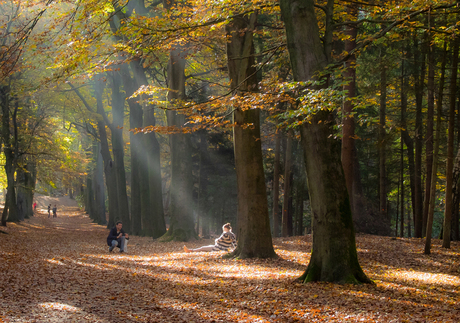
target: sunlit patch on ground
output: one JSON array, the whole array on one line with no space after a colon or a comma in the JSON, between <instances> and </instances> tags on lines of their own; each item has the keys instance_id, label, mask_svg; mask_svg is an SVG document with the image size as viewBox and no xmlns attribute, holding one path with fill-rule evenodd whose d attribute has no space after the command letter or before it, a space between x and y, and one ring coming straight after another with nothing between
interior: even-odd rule
<instances>
[{"instance_id":1,"label":"sunlit patch on ground","mask_svg":"<svg viewBox=\"0 0 460 323\"><path fill-rule=\"evenodd\" d=\"M42 308L48 309L64 311L72 312L76 312L80 311L80 309L76 307L67 304L57 303L40 303L39 306L44 307Z\"/></svg>"},{"instance_id":2,"label":"sunlit patch on ground","mask_svg":"<svg viewBox=\"0 0 460 323\"><path fill-rule=\"evenodd\" d=\"M280 258L269 260L242 260L222 259L223 252L199 253L183 253L183 243L158 243L147 237L131 237L127 253L109 252L106 243L107 229L90 222L89 218L77 210L60 208L57 218L48 219L47 213L39 213L33 218L19 224L11 224L5 230L10 234L2 236L0 255L0 318L9 322L271 322L457 322L460 315L460 246L455 242L450 250L441 249L439 241L435 239L431 257L422 254L423 245L418 239L396 239L374 236L358 235L357 240L359 259L365 273L375 281L377 285L339 285L324 283L301 284L296 280L304 271L310 258L311 236L274 239L275 249ZM190 247L211 244L212 240L190 242Z\"/></svg>"}]
</instances>

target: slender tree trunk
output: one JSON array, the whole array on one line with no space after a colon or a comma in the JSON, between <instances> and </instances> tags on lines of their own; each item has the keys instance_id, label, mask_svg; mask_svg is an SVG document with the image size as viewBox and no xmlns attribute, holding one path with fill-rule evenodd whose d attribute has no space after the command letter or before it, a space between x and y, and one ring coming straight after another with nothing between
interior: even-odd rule
<instances>
[{"instance_id":1,"label":"slender tree trunk","mask_svg":"<svg viewBox=\"0 0 460 323\"><path fill-rule=\"evenodd\" d=\"M423 130L422 116L423 94L423 86L425 78L425 55L422 55L422 59L420 61L420 52L418 48L417 36L414 32L414 60L416 68L416 72L414 76L415 98L416 105L415 116L415 134L414 138L415 146L414 184L414 197L412 205L413 205L414 217L414 236L417 238L421 238L423 234L422 232L423 222L423 202L422 179L422 152ZM405 81L406 85L409 82ZM420 64L420 70L418 67ZM409 50L408 53L412 51Z\"/></svg>"},{"instance_id":2,"label":"slender tree trunk","mask_svg":"<svg viewBox=\"0 0 460 323\"><path fill-rule=\"evenodd\" d=\"M427 111L426 134L426 150L425 148L427 174L425 184L425 191L423 215L422 234L426 234L426 228L429 210L429 207L431 195L431 187L433 163L433 141L434 131L433 127L435 98L434 99L435 87L434 77L435 75L435 60L434 45L432 44L431 33L427 40L429 44L428 57L428 78L427 89L428 93L427 102Z\"/></svg>"},{"instance_id":3,"label":"slender tree trunk","mask_svg":"<svg viewBox=\"0 0 460 323\"><path fill-rule=\"evenodd\" d=\"M313 215L312 225L313 235L312 251L309 265L305 272L300 278L303 282L320 281L355 283L360 282L371 283L363 272L358 261L350 203L341 161L341 143L330 136L333 132L334 116L332 112L323 110L309 117L311 122L306 123L300 127L302 145L304 150L308 187ZM288 47L293 75L295 81L309 81L313 79L315 74L327 65L327 57L325 49L322 45L314 7L315 2L311 0L281 0L280 5L283 20L285 24ZM327 7L329 13L333 12L333 1L328 0Z\"/></svg>"},{"instance_id":4,"label":"slender tree trunk","mask_svg":"<svg viewBox=\"0 0 460 323\"><path fill-rule=\"evenodd\" d=\"M401 141L401 147L400 164L401 176L400 180L401 190L401 208L400 229L400 238L404 237L404 224L405 204L405 197L404 176L404 145L402 140ZM403 129L401 132L401 139L402 139L403 133ZM401 109L401 114L403 114L403 109Z\"/></svg>"},{"instance_id":5,"label":"slender tree trunk","mask_svg":"<svg viewBox=\"0 0 460 323\"><path fill-rule=\"evenodd\" d=\"M289 206L289 202L291 198L292 192L291 178L292 158L292 131L289 131L287 138L287 145L285 157L285 163L284 186L284 195L282 213L282 236L285 237L289 236L289 227L290 217L292 223L292 214Z\"/></svg>"},{"instance_id":6,"label":"slender tree trunk","mask_svg":"<svg viewBox=\"0 0 460 323\"><path fill-rule=\"evenodd\" d=\"M279 187L280 165L280 161L281 139L281 135L277 129L275 136L275 152L274 167L273 190L273 208L272 212L273 222L273 236L278 238L280 229L279 212Z\"/></svg>"},{"instance_id":7,"label":"slender tree trunk","mask_svg":"<svg viewBox=\"0 0 460 323\"><path fill-rule=\"evenodd\" d=\"M430 191L429 210L427 220L426 236L424 254L430 254L431 250L431 239L433 222L433 218L435 205L437 174L437 170L439 154L440 137L441 133L442 121L442 114L443 92L445 75L445 71L447 51L447 44L445 41L442 60L441 67L441 77L439 83L439 91L437 103L436 130L434 145L433 157L432 170L431 172L432 174Z\"/></svg>"},{"instance_id":8,"label":"slender tree trunk","mask_svg":"<svg viewBox=\"0 0 460 323\"><path fill-rule=\"evenodd\" d=\"M355 146L354 138L355 136L355 126L353 114L352 114L354 105L352 101L356 94L356 68L356 57L354 55L348 59L345 64L346 69L343 73L343 76L347 83L343 88L346 93L346 98L344 99L343 108L344 113L342 133L342 143L341 158L349 196L353 212L355 215L357 210L354 209L354 196L353 187L355 154L354 156ZM349 37L344 42L344 48L346 52L350 52L355 49L356 45L357 28L353 25L345 26L345 35ZM355 19L357 16L357 11L354 5L347 6L347 13Z\"/></svg>"},{"instance_id":9,"label":"slender tree trunk","mask_svg":"<svg viewBox=\"0 0 460 323\"><path fill-rule=\"evenodd\" d=\"M450 98L449 118L448 125L448 134L446 176L446 186L445 209L443 229L444 232L443 237L443 241L442 248L450 248L451 234L451 224L453 206L452 202L453 180L454 137L455 129L455 116L457 84L457 74L459 50L459 41L457 37L452 41L453 53L449 96Z\"/></svg>"},{"instance_id":10,"label":"slender tree trunk","mask_svg":"<svg viewBox=\"0 0 460 323\"><path fill-rule=\"evenodd\" d=\"M210 220L209 211L207 210L206 203L207 192L208 182L208 148L206 132L201 130L200 135L200 166L199 189L199 193L198 206L197 208L201 218L201 231L202 237L206 239L209 238L210 233L209 230L210 224Z\"/></svg>"},{"instance_id":11,"label":"slender tree trunk","mask_svg":"<svg viewBox=\"0 0 460 323\"><path fill-rule=\"evenodd\" d=\"M94 175L93 180L95 199L95 210L97 215L97 219L98 224L105 225L107 224L105 204L105 194L103 174L103 160L101 152L101 143L96 141L95 146L94 155L96 159L95 171Z\"/></svg>"},{"instance_id":12,"label":"slender tree trunk","mask_svg":"<svg viewBox=\"0 0 460 323\"><path fill-rule=\"evenodd\" d=\"M238 209L237 213L238 223L238 246L230 256L241 258L267 258L276 257L272 244L263 162L260 135L260 109L247 109L236 106L233 115L234 126L233 135L235 158L235 166L237 178ZM238 96L246 92L253 92L257 90L257 77L255 73L253 34L257 18L257 13L253 13L247 16L236 17L226 25L228 69L234 96Z\"/></svg>"},{"instance_id":13,"label":"slender tree trunk","mask_svg":"<svg viewBox=\"0 0 460 323\"><path fill-rule=\"evenodd\" d=\"M386 106L387 84L387 69L385 65L385 61L384 53L381 53L381 57L380 92L379 124L378 140L379 162L379 209L380 219L383 223L387 223L388 212L387 211L387 186L386 163Z\"/></svg>"},{"instance_id":14,"label":"slender tree trunk","mask_svg":"<svg viewBox=\"0 0 460 323\"><path fill-rule=\"evenodd\" d=\"M457 241L460 240L459 231L459 219L460 185L460 149L458 150L453 170L453 177L452 175L453 181L452 195L453 203L452 215L453 231L453 239ZM460 147L460 143L459 146Z\"/></svg>"}]
</instances>

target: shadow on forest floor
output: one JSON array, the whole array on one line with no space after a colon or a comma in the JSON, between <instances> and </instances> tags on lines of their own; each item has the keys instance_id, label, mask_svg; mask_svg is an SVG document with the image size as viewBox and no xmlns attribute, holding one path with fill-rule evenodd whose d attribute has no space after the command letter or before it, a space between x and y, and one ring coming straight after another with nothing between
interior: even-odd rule
<instances>
[{"instance_id":1,"label":"shadow on forest floor","mask_svg":"<svg viewBox=\"0 0 460 323\"><path fill-rule=\"evenodd\" d=\"M63 208L60 217L48 219L47 212L38 212L35 217L19 224L10 224L4 230L10 234L2 235L0 254L0 296L3 301L0 311L0 321L11 322L254 322L326 321L333 322L377 321L381 322L420 321L456 322L459 314L460 284L459 272L460 246L455 242L450 250L441 249L439 240L434 240L432 256L423 255L423 242L419 239L392 239L388 237L357 235L359 260L365 272L377 285L339 285L324 283L301 284L295 280L304 272L310 256L311 236L273 239L279 259L261 260L234 260L222 259L223 252L198 253L188 254L182 251L183 242L158 243L147 237L131 237L127 254L109 253L105 242L108 230L102 226L91 223L88 217L74 209ZM199 246L210 241L193 241L189 247Z\"/></svg>"}]
</instances>

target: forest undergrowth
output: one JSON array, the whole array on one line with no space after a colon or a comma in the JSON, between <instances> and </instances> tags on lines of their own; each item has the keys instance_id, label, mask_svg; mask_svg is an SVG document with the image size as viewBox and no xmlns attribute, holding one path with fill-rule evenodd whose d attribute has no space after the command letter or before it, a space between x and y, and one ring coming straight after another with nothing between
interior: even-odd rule
<instances>
[{"instance_id":1,"label":"forest undergrowth","mask_svg":"<svg viewBox=\"0 0 460 323\"><path fill-rule=\"evenodd\" d=\"M297 322L457 322L460 315L460 243L454 242L451 249L441 249L441 240L434 240L431 256L423 255L423 242L419 239L405 239L365 235L357 235L359 260L365 272L376 285L340 285L325 283L299 284L296 280L304 271L310 256L311 236L274 238L275 250L280 257L276 260L234 260L222 259L223 252L199 253L186 254L182 251L183 242L158 243L147 237L131 237L127 254L109 253L106 243L108 231L105 227L91 223L90 219L75 207L65 207L55 219L49 219L45 209L39 209L34 217L18 224L9 223L0 235L0 322ZM189 248L212 243L212 239L188 243Z\"/></svg>"}]
</instances>

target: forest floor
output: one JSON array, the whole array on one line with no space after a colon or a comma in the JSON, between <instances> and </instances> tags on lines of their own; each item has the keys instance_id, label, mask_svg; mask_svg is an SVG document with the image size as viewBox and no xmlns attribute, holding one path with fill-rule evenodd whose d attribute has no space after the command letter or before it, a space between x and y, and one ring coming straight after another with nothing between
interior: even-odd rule
<instances>
[{"instance_id":1,"label":"forest floor","mask_svg":"<svg viewBox=\"0 0 460 323\"><path fill-rule=\"evenodd\" d=\"M376 285L340 285L325 283L300 284L294 280L304 272L310 256L311 236L274 239L275 249L280 258L276 260L232 260L222 259L223 252L193 254L183 253L183 243L160 243L146 237L131 237L127 253L109 252L106 244L107 228L92 223L68 198L58 198L53 202L44 197L34 217L20 223L9 223L0 236L0 322L256 322L458 322L460 318L460 243L454 242L450 250L442 249L439 240L434 240L432 255L423 255L423 241L419 239L404 239L364 235L356 236L360 262L366 274L374 281ZM49 219L46 210L47 203L58 204L58 217ZM188 243L189 248L212 243L212 239Z\"/></svg>"}]
</instances>

